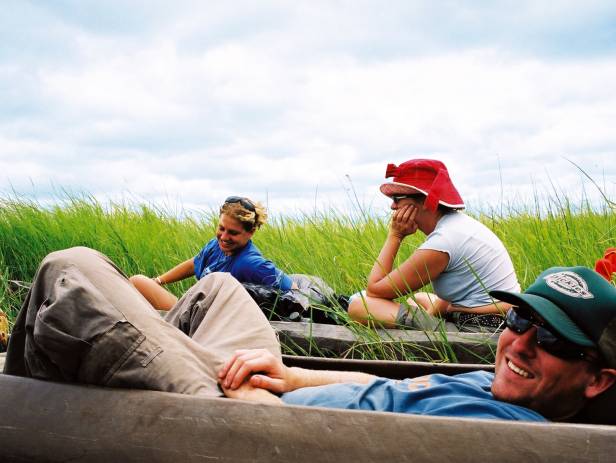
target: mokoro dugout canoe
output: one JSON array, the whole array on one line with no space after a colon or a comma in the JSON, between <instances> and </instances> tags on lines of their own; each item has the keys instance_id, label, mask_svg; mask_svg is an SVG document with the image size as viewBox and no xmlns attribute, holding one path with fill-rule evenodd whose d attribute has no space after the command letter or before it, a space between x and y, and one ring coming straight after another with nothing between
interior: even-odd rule
<instances>
[{"instance_id":1,"label":"mokoro dugout canoe","mask_svg":"<svg viewBox=\"0 0 616 463\"><path fill-rule=\"evenodd\" d=\"M466 332L433 333L414 330L382 329L371 331L372 336L369 340L359 335L347 326L301 322L290 322L272 321L271 324L277 332L282 344L296 354L322 356L337 358L362 358L366 352L378 352L380 348L387 352L390 358L398 360L411 359L425 361L442 361L445 356L451 361L466 364L493 361L499 332L474 333Z\"/></svg>"},{"instance_id":2,"label":"mokoro dugout canoe","mask_svg":"<svg viewBox=\"0 0 616 463\"><path fill-rule=\"evenodd\" d=\"M616 426L561 423L533 423L436 417L291 406L257 404L222 398L203 398L178 394L139 390L125 390L56 383L0 374L0 453L2 461L155 462L255 461L260 462L324 462L411 461L415 462L536 461L567 461L586 462L611 461L616 450ZM285 357L285 363L311 368L359 369L392 377L409 377L438 372L453 374L489 366L346 360Z\"/></svg>"}]
</instances>

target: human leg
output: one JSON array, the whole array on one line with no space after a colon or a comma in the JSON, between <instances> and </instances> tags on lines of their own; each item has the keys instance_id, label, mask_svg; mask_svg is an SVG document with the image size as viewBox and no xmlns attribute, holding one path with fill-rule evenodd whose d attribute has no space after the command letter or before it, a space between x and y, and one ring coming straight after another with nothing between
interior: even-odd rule
<instances>
[{"instance_id":1,"label":"human leg","mask_svg":"<svg viewBox=\"0 0 616 463\"><path fill-rule=\"evenodd\" d=\"M440 318L432 315L411 298L408 299L407 304L401 304L388 299L378 298L367 296L363 292L352 296L348 309L348 313L352 319L361 323L366 324L371 320L377 321L379 325L388 328L393 328L397 326L404 326L413 329L428 331L432 331L437 330L442 322Z\"/></svg>"},{"instance_id":2,"label":"human leg","mask_svg":"<svg viewBox=\"0 0 616 463\"><path fill-rule=\"evenodd\" d=\"M418 306L431 315L436 316L445 316L450 305L449 301L439 298L436 294L425 292L416 292L406 301L411 305Z\"/></svg>"},{"instance_id":3,"label":"human leg","mask_svg":"<svg viewBox=\"0 0 616 463\"><path fill-rule=\"evenodd\" d=\"M363 292L351 296L348 308L348 312L351 319L366 325L371 321L376 323L380 326L391 328L395 327L399 304L390 300L368 296Z\"/></svg>"},{"instance_id":4,"label":"human leg","mask_svg":"<svg viewBox=\"0 0 616 463\"><path fill-rule=\"evenodd\" d=\"M175 295L165 289L149 277L142 275L134 275L129 278L129 280L154 308L158 310L169 310L177 303L178 299Z\"/></svg>"},{"instance_id":5,"label":"human leg","mask_svg":"<svg viewBox=\"0 0 616 463\"><path fill-rule=\"evenodd\" d=\"M212 362L210 351L163 320L135 289L117 267L102 254L87 248L74 248L49 254L41 264L18 319L10 342L5 371L9 374L20 374L48 380L77 382L115 387L141 388L191 394L220 395L217 383L218 362Z\"/></svg>"},{"instance_id":6,"label":"human leg","mask_svg":"<svg viewBox=\"0 0 616 463\"><path fill-rule=\"evenodd\" d=\"M228 273L216 272L206 276L190 289L185 294L165 317L166 321L180 330L199 344L207 348L210 361L215 364L217 370L239 349L254 349L263 348L280 358L280 347L275 333L264 314L239 282Z\"/></svg>"}]
</instances>

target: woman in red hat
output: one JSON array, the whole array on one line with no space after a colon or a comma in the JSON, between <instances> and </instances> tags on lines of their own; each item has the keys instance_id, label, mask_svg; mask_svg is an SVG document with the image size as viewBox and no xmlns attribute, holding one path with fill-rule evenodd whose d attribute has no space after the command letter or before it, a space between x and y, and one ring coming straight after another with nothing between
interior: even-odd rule
<instances>
[{"instance_id":1,"label":"woman in red hat","mask_svg":"<svg viewBox=\"0 0 616 463\"><path fill-rule=\"evenodd\" d=\"M491 299L487 292L491 290L516 291L520 289L510 256L499 238L483 224L463 213L464 203L452 182L444 164L436 160L414 159L397 166L389 163L385 178L393 177L393 181L380 185L381 192L392 199L392 220L387 238L369 276L366 290L352 296L349 306L349 314L352 319L365 323L372 319L387 327L404 326L417 329L436 330L444 318L454 321L458 329L472 330L483 327L499 328L504 320L502 316L510 305ZM398 268L393 266L402 241L406 236L414 234L418 229L428 237ZM416 291L431 283L436 294ZM411 297L401 304L393 300L410 293Z\"/></svg>"}]
</instances>

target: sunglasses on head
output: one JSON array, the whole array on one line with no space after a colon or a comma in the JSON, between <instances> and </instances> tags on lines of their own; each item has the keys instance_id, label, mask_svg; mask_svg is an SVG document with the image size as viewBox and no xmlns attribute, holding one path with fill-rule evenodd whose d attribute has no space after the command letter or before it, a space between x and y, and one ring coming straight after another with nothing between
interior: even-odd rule
<instances>
[{"instance_id":1,"label":"sunglasses on head","mask_svg":"<svg viewBox=\"0 0 616 463\"><path fill-rule=\"evenodd\" d=\"M248 210L252 212L256 212L255 207L255 205L247 198L236 196L230 196L225 199L225 204L230 203L238 203L243 207Z\"/></svg>"},{"instance_id":2,"label":"sunglasses on head","mask_svg":"<svg viewBox=\"0 0 616 463\"><path fill-rule=\"evenodd\" d=\"M528 331L532 326L536 326L536 342L542 349L551 354L562 359L571 360L581 360L594 361L596 358L586 353L583 347L573 343L552 332L550 328L546 327L545 323L534 316L532 312L518 307L514 307L507 312L506 321L506 326L515 333L522 334Z\"/></svg>"}]
</instances>

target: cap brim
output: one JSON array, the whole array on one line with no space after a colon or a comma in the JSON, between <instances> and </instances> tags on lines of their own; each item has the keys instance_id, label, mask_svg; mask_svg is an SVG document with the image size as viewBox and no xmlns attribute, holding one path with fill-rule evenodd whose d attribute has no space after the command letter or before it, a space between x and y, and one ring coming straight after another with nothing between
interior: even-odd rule
<instances>
[{"instance_id":1,"label":"cap brim","mask_svg":"<svg viewBox=\"0 0 616 463\"><path fill-rule=\"evenodd\" d=\"M539 314L543 320L561 336L577 345L597 348L596 343L583 333L577 325L573 322L569 316L556 305L547 299L536 295L524 293L517 293L495 290L488 293L493 297L501 301L509 303L523 307L527 307Z\"/></svg>"},{"instance_id":2,"label":"cap brim","mask_svg":"<svg viewBox=\"0 0 616 463\"><path fill-rule=\"evenodd\" d=\"M406 184L394 182L388 182L380 185L380 191L385 195L389 197L400 194L422 194L427 196L427 192L418 188Z\"/></svg>"},{"instance_id":3,"label":"cap brim","mask_svg":"<svg viewBox=\"0 0 616 463\"><path fill-rule=\"evenodd\" d=\"M423 194L424 196L428 196L428 193L424 190L414 186L408 185L403 183L393 182L389 182L381 185L380 190L383 194L389 197L394 195L415 194ZM461 202L457 203L450 203L441 199L438 203L451 208L460 209L464 209L465 205Z\"/></svg>"}]
</instances>

